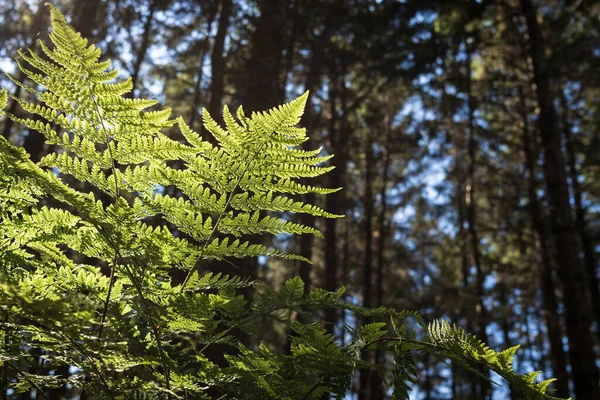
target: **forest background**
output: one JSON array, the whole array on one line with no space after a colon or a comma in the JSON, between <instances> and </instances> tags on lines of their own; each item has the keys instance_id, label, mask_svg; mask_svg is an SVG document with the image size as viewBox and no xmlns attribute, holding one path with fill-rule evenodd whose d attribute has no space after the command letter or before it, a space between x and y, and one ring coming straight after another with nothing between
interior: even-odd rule
<instances>
[{"instance_id":1,"label":"forest background","mask_svg":"<svg viewBox=\"0 0 600 400\"><path fill-rule=\"evenodd\" d=\"M442 317L461 325L495 348L525 345L517 357L518 372L543 371L543 377L558 377L555 395L586 399L598 392L598 354L600 342L600 295L598 284L600 189L600 2L589 0L172 0L58 0L54 2L83 36L98 44L124 75L132 75L135 96L159 99L196 130L202 130L201 106L219 117L223 104L244 105L248 111L269 109L310 89L311 97L303 122L312 138L306 147L324 146L324 152L336 154L326 186L346 188L326 198L323 208L347 217L317 222L326 239L276 237L274 246L294 251L313 261L313 265L282 260L244 261L240 271L256 275L278 288L288 277L300 275L310 287L336 288L346 286L348 299L369 307L384 306L417 310L429 319ZM49 19L42 0L1 0L0 5L0 69L24 79L12 61L18 50L46 37ZM427 356L418 358L419 379L414 386L415 399L479 399L484 386L474 375ZM0 129L5 137L24 146L35 162L49 151L40 134L15 125L7 118ZM330 329L342 343L348 338L345 326L361 323L350 313L324 315ZM357 378L356 398L376 398L378 381ZM494 387L494 399L519 398L506 387ZM286 343L278 331L263 339L275 346ZM0 83L18 97L24 94L3 76ZM20 112L14 101L8 111Z\"/></svg>"}]
</instances>

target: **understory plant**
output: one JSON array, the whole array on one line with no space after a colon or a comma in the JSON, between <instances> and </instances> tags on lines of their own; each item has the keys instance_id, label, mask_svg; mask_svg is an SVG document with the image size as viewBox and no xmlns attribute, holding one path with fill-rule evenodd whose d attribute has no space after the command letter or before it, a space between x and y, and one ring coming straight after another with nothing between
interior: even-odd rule
<instances>
[{"instance_id":1,"label":"understory plant","mask_svg":"<svg viewBox=\"0 0 600 400\"><path fill-rule=\"evenodd\" d=\"M234 114L225 106L222 127L204 110L204 126L211 140L192 130L181 117L172 119L170 109L158 109L156 101L131 98L132 80L119 81L109 61L100 61L100 50L76 33L57 9L50 5L52 20L51 46L39 41L40 53L27 49L19 53L18 63L28 82L12 81L29 95L12 98L28 116L4 115L29 130L42 133L50 152L35 164L21 148L0 137L0 386L8 396L33 390L39 398L50 398L52 391L64 385L79 389L82 398L157 398L302 399L343 398L351 388L357 369L370 368L381 374L394 399L407 399L411 383L416 379L415 352L425 352L477 372L479 364L494 371L529 399L546 399L550 380L536 382L537 373L519 375L511 369L516 346L498 353L458 327L441 320L426 324L417 313L384 308L364 309L343 299L343 288L333 293L315 288L306 295L300 278L290 279L277 291L249 274L217 272L224 265L238 265L241 259L261 256L303 259L265 246L260 235L322 235L316 228L295 222L291 215L305 213L324 218L341 217L296 197L309 192L324 196L339 189L305 185L305 179L319 177L334 168L322 165L332 156L321 156L321 149L310 151L299 148L307 139L305 129L298 127L309 93L281 106L247 116L241 106ZM330 308L347 310L376 322L350 330L352 339L342 346L323 326L319 311ZM289 337L283 353L261 342L270 324L278 324ZM362 357L367 350L379 350L395 361L392 368L370 364ZM8 100L4 90L0 97L3 110Z\"/></svg>"}]
</instances>

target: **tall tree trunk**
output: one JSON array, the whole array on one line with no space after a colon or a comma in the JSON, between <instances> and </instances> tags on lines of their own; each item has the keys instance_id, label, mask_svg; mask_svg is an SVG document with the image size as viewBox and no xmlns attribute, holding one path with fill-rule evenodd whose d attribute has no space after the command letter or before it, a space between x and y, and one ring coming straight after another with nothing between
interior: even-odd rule
<instances>
[{"instance_id":1,"label":"tall tree trunk","mask_svg":"<svg viewBox=\"0 0 600 400\"><path fill-rule=\"evenodd\" d=\"M575 226L572 218L569 191L561 146L561 141L554 101L554 97L551 92L545 53L545 44L537 18L537 10L530 0L521 0L521 5L527 24L530 52L534 70L533 78L536 88L538 105L540 110L538 121L544 150L544 171L551 210L551 221L557 256L558 274L563 284L567 334L569 341L569 352L576 399L593 399L600 398L600 392L598 368L595 363L594 341L591 331L592 315L588 292L587 274L579 258Z\"/></svg>"},{"instance_id":2,"label":"tall tree trunk","mask_svg":"<svg viewBox=\"0 0 600 400\"><path fill-rule=\"evenodd\" d=\"M558 315L558 302L555 292L552 261L549 239L549 235L537 194L536 170L537 158L532 148L529 130L528 117L523 90L519 87L520 107L523 135L523 145L528 183L528 203L534 243L538 260L540 283L544 313L544 320L547 327L551 362L554 376L557 380L554 385L557 397L567 398L569 393L568 385L569 379L566 356L562 342L563 333Z\"/></svg>"},{"instance_id":3,"label":"tall tree trunk","mask_svg":"<svg viewBox=\"0 0 600 400\"><path fill-rule=\"evenodd\" d=\"M362 305L369 309L372 305L373 250L373 222L374 206L373 201L374 159L373 144L371 138L371 134L368 134L364 143L365 165L363 206L364 214L364 247L363 272ZM360 383L358 397L359 400L367 400L372 398L371 394L372 387L370 387L373 371L369 369L364 369L360 371ZM367 361L373 361L372 352L368 352L364 355ZM370 321L368 317L364 317L363 324L368 324Z\"/></svg>"},{"instance_id":4,"label":"tall tree trunk","mask_svg":"<svg viewBox=\"0 0 600 400\"><path fill-rule=\"evenodd\" d=\"M230 18L232 10L232 0L222 0L217 32L215 37L211 59L211 81L210 90L211 96L208 110L211 115L217 122L222 123L222 108L224 92L225 59L224 54L224 48L225 40L230 22Z\"/></svg>"},{"instance_id":5,"label":"tall tree trunk","mask_svg":"<svg viewBox=\"0 0 600 400\"><path fill-rule=\"evenodd\" d=\"M305 83L305 90L315 95L321 83L321 79L324 67L324 53L330 38L330 25L326 19L325 27L321 35L315 39L312 45L312 53ZM305 125L312 138L304 143L304 148L308 150L318 147L314 138L316 126L315 121L315 111L311 101L308 102L304 117ZM312 259L314 239L312 235L303 235L299 237L299 254L308 259ZM309 292L311 288L310 276L312 267L311 264L300 261L298 264L299 275L305 283L305 293ZM309 214L302 214L299 219L302 224L309 226L313 226L315 222L315 217ZM315 197L314 193L309 193L303 196L303 201L309 204L314 203ZM335 118L332 114L331 128L334 133L335 130ZM295 51L292 45L288 48L288 59L293 57L289 53ZM289 38L291 43L295 43L295 38ZM328 210L331 212L338 212L338 210ZM296 28L291 32L296 33Z\"/></svg>"},{"instance_id":6,"label":"tall tree trunk","mask_svg":"<svg viewBox=\"0 0 600 400\"><path fill-rule=\"evenodd\" d=\"M140 45L136 53L135 60L131 73L132 85L132 90L128 97L134 97L136 88L137 88L142 65L146 56L149 47L151 42L154 15L158 7L157 0L152 0L149 5L148 12L145 19L141 41Z\"/></svg>"},{"instance_id":7,"label":"tall tree trunk","mask_svg":"<svg viewBox=\"0 0 600 400\"><path fill-rule=\"evenodd\" d=\"M388 227L387 214L388 209L387 204L387 193L389 177L389 172L391 160L390 153L388 147L391 141L391 121L390 110L386 106L384 117L384 128L386 132L386 142L383 147L382 152L383 163L382 178L380 193L380 199L381 203L377 220L378 231L377 244L376 267L375 302L374 307L383 307L384 287L383 289L385 258L385 249L387 242ZM370 385L371 388L372 398L383 398L385 393L383 384L379 375L375 373L372 373ZM382 366L385 361L383 351L377 351L375 354L375 363ZM389 96L387 96L385 101L389 103Z\"/></svg>"},{"instance_id":8,"label":"tall tree trunk","mask_svg":"<svg viewBox=\"0 0 600 400\"><path fill-rule=\"evenodd\" d=\"M477 304L476 308L478 331L478 338L487 344L489 344L486 330L488 317L486 308L484 302L484 282L485 278L483 270L479 235L477 224L477 202L475 169L477 160L477 143L475 135L475 100L473 94L471 70L471 44L467 41L466 75L468 110L468 153L469 157L468 176L468 182L466 194L467 216L472 255L476 273L475 278L475 293L477 297ZM491 395L491 387L488 380L481 380L479 398L486 398ZM489 378L489 371L479 366L480 372Z\"/></svg>"},{"instance_id":9,"label":"tall tree trunk","mask_svg":"<svg viewBox=\"0 0 600 400\"><path fill-rule=\"evenodd\" d=\"M594 248L595 244L589 232L586 217L586 210L583 205L582 198L582 189L578 179L580 174L577 164L574 141L569 116L568 102L562 90L560 95L562 124L565 141L565 145L567 157L569 174L575 209L575 222L583 254L584 265L588 276L589 287L593 308L594 316L598 324L600 324L600 293L598 285L597 273L597 261ZM597 328L597 334L600 338L600 328Z\"/></svg>"},{"instance_id":10,"label":"tall tree trunk","mask_svg":"<svg viewBox=\"0 0 600 400\"><path fill-rule=\"evenodd\" d=\"M261 15L257 18L255 31L252 36L250 57L246 66L246 72L250 78L244 81L244 85L241 89L242 97L242 103L247 113L254 111L264 111L283 103L283 98L281 88L282 83L280 79L283 45L285 41L285 31L284 26L285 16L288 0L262 0L257 3ZM258 276L258 260L249 258L240 259L240 266L239 275L255 280ZM252 301L254 291L250 287L243 291L247 301ZM243 343L248 345L251 338L246 338ZM266 240L264 237L258 240Z\"/></svg>"},{"instance_id":11,"label":"tall tree trunk","mask_svg":"<svg viewBox=\"0 0 600 400\"><path fill-rule=\"evenodd\" d=\"M503 339L503 344L504 348L508 348L513 346L512 342L509 335L510 332L509 321L510 306L508 302L508 294L510 286L507 281L507 274L504 270L500 275L500 278L498 283L499 287L499 301L502 312L501 314L502 318L501 326ZM518 400L519 397L517 392L512 388L509 388L510 392L510 400Z\"/></svg>"},{"instance_id":12,"label":"tall tree trunk","mask_svg":"<svg viewBox=\"0 0 600 400\"><path fill-rule=\"evenodd\" d=\"M243 91L243 103L246 111L263 111L278 105L282 102L283 96L281 75L282 71L282 57L285 40L285 18L288 0L259 0L260 16L257 21L256 28L252 38L251 51L251 56L246 69L246 73L250 78L246 80L246 86Z\"/></svg>"},{"instance_id":13,"label":"tall tree trunk","mask_svg":"<svg viewBox=\"0 0 600 400\"><path fill-rule=\"evenodd\" d=\"M202 42L198 68L195 83L192 104L190 108L189 121L189 125L193 130L197 118L199 114L199 108L203 77L204 64L206 56L210 48L210 37L209 35L212 30L212 25L216 16L217 10L216 4L210 7L208 14L206 36Z\"/></svg>"},{"instance_id":14,"label":"tall tree trunk","mask_svg":"<svg viewBox=\"0 0 600 400\"><path fill-rule=\"evenodd\" d=\"M336 219L327 219L325 222L325 231L324 235L326 244L325 251L325 270L324 289L330 291L335 291L338 284L338 275L337 230L338 224ZM336 70L330 72L328 92L330 112L330 117L328 133L329 141L329 145L334 155L339 150L341 145L337 130L337 119L338 115L337 104L338 95L337 90ZM325 200L325 208L331 212L339 212L341 199L340 193L334 193L327 196ZM325 319L327 331L333 334L335 325L337 321L337 314L335 309L327 309L325 312ZM340 185L342 177L340 167L333 169L329 174L329 186Z\"/></svg>"}]
</instances>

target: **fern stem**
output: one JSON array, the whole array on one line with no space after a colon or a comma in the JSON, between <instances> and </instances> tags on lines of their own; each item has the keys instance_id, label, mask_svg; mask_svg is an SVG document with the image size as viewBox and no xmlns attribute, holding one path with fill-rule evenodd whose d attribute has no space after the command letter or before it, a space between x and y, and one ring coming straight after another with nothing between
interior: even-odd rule
<instances>
[{"instance_id":1,"label":"fern stem","mask_svg":"<svg viewBox=\"0 0 600 400\"><path fill-rule=\"evenodd\" d=\"M109 282L109 286L107 292L101 317L100 325L98 333L98 340L102 337L104 326L108 312L108 308L113 287L114 287L116 265L117 263L116 256L116 252L113 261L113 267L111 268Z\"/></svg>"}]
</instances>

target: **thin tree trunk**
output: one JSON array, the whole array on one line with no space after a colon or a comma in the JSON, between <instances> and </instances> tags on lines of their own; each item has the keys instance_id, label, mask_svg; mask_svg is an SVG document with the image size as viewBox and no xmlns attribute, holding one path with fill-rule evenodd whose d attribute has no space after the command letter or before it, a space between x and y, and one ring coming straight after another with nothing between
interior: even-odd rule
<instances>
[{"instance_id":1,"label":"thin tree trunk","mask_svg":"<svg viewBox=\"0 0 600 400\"><path fill-rule=\"evenodd\" d=\"M211 115L217 122L222 123L222 108L224 92L225 59L224 54L224 48L225 40L230 22L230 18L232 10L232 0L222 0L217 32L215 37L211 59L211 81L210 90L211 96L208 110Z\"/></svg>"},{"instance_id":2,"label":"thin tree trunk","mask_svg":"<svg viewBox=\"0 0 600 400\"><path fill-rule=\"evenodd\" d=\"M537 195L536 168L537 161L532 148L529 132L528 116L523 91L519 88L521 114L523 134L523 145L528 182L528 199L532 228L537 257L537 261L540 271L540 286L542 294L542 301L544 312L544 318L547 329L550 348L550 355L554 376L557 380L553 386L556 390L556 396L567 398L569 391L568 387L569 377L567 371L567 365L566 356L562 342L563 334L558 315L558 302L555 292L555 286L552 274L553 269L550 252L549 241L549 236Z\"/></svg>"},{"instance_id":3,"label":"thin tree trunk","mask_svg":"<svg viewBox=\"0 0 600 400\"><path fill-rule=\"evenodd\" d=\"M375 307L383 307L384 287L383 289L385 258L385 249L388 238L388 222L386 219L388 209L387 204L387 190L391 157L388 148L383 148L383 159L382 182L380 192L380 198L381 204L378 216L378 230L376 264ZM370 385L371 388L372 398L383 398L385 393L383 383L379 375L375 373L372 373ZM387 110L384 118L388 144L391 136L391 119ZM376 351L375 356L375 363L378 365L383 365L385 361L384 352L380 351Z\"/></svg>"},{"instance_id":4,"label":"thin tree trunk","mask_svg":"<svg viewBox=\"0 0 600 400\"><path fill-rule=\"evenodd\" d=\"M313 49L308 72L306 77L305 90L314 95L321 83L321 79L324 63L324 54L326 45L329 41L330 32L329 27L330 25L326 23L324 31L313 44ZM299 254L304 257L310 260L312 259L314 239L312 235L303 235L299 237ZM312 268L311 264L300 261L298 264L299 277L305 282L305 293L309 292L311 288L310 276ZM316 125L315 122L315 111L310 100L305 111L304 120L309 134L314 137ZM314 227L315 217L309 214L302 214L299 219L301 224ZM312 192L303 196L303 201L310 205L315 202L315 196ZM305 149L310 150L317 147L314 139L309 139L304 145ZM332 115L331 128L335 132L335 119ZM288 49L288 56L290 58L289 52L295 51L291 45ZM290 42L294 43L295 39L291 37ZM331 212L337 212L337 210L328 210ZM294 28L293 32L297 32Z\"/></svg>"},{"instance_id":5,"label":"thin tree trunk","mask_svg":"<svg viewBox=\"0 0 600 400\"><path fill-rule=\"evenodd\" d=\"M589 232L586 217L586 210L582 203L582 189L578 179L580 174L577 164L574 142L571 126L569 120L568 103L565 94L561 91L560 97L562 112L562 124L565 141L565 145L567 157L569 174L574 202L575 210L575 218L576 228L580 239L581 247L583 254L584 265L588 276L589 287L594 315L598 325L600 323L600 294L597 277L597 261L594 250L595 244ZM597 334L600 339L600 328L597 328Z\"/></svg>"},{"instance_id":6,"label":"thin tree trunk","mask_svg":"<svg viewBox=\"0 0 600 400\"><path fill-rule=\"evenodd\" d=\"M508 292L510 287L507 281L507 273L503 271L500 276L500 279L498 283L499 287L499 300L500 306L502 310L502 320L501 325L504 344L505 349L513 346L512 342L509 335L510 331L509 322L509 315L510 306L508 303ZM510 400L515 400L519 399L518 394L513 388L509 388L510 392Z\"/></svg>"},{"instance_id":7,"label":"thin tree trunk","mask_svg":"<svg viewBox=\"0 0 600 400\"><path fill-rule=\"evenodd\" d=\"M489 344L486 330L488 317L486 308L484 302L484 274L482 265L479 234L477 226L477 213L476 182L475 174L477 151L477 142L475 136L475 121L474 117L475 109L475 102L472 88L471 65L471 52L470 43L466 43L467 50L466 69L466 76L468 104L468 152L469 156L468 181L466 196L468 228L470 234L472 255L476 273L475 278L475 291L477 298L477 304L476 308L478 331L478 338L487 344ZM491 387L488 380L481 380L479 398L486 398L491 395ZM489 378L489 371L479 366L481 374Z\"/></svg>"},{"instance_id":8,"label":"thin tree trunk","mask_svg":"<svg viewBox=\"0 0 600 400\"><path fill-rule=\"evenodd\" d=\"M551 221L557 256L558 273L563 285L567 333L569 340L569 350L575 394L577 399L600 399L600 392L598 368L595 363L594 341L591 331L592 315L588 292L587 274L579 258L575 227L571 212L569 192L561 146L560 134L553 96L551 92L545 56L545 44L537 18L537 10L530 0L521 0L521 5L527 24L531 57L534 71L533 78L536 87L538 105L540 110L538 121L544 149L544 171L551 210Z\"/></svg>"},{"instance_id":9,"label":"thin tree trunk","mask_svg":"<svg viewBox=\"0 0 600 400\"><path fill-rule=\"evenodd\" d=\"M325 222L325 231L324 235L326 244L325 251L325 272L324 289L330 291L335 291L338 284L338 276L337 229L338 225L336 219L327 219ZM330 117L328 134L330 147L334 153L339 150L340 146L339 140L337 136L337 99L338 95L337 90L336 71L331 71L329 88L329 97ZM330 211L339 210L340 206L341 197L338 193L334 193L327 196L325 200L325 208ZM327 331L333 334L335 325L337 321L337 314L335 309L327 309L325 312L325 319ZM342 178L339 166L329 173L329 178L330 186L339 185Z\"/></svg>"},{"instance_id":10,"label":"thin tree trunk","mask_svg":"<svg viewBox=\"0 0 600 400\"><path fill-rule=\"evenodd\" d=\"M364 307L369 308L372 306L373 249L373 221L374 207L373 202L374 158L373 145L370 134L368 134L364 143L365 165L363 206L364 214L364 245L363 274L362 303ZM364 369L360 371L360 383L358 397L359 400L366 400L371 399L371 391L373 388L369 386L372 379L373 370L368 369ZM367 361L372 361L372 352L368 352L364 355ZM369 318L365 317L363 321L363 325L371 322Z\"/></svg>"},{"instance_id":11,"label":"thin tree trunk","mask_svg":"<svg viewBox=\"0 0 600 400\"><path fill-rule=\"evenodd\" d=\"M142 65L146 56L149 47L151 43L151 37L153 26L153 20L157 7L157 0L152 0L149 5L148 14L145 20L143 29L142 40L137 52L131 76L132 82L132 90L129 94L129 97L134 97L136 88L137 88Z\"/></svg>"},{"instance_id":12,"label":"thin tree trunk","mask_svg":"<svg viewBox=\"0 0 600 400\"><path fill-rule=\"evenodd\" d=\"M208 13L207 28L207 33L201 47L202 47L199 59L199 65L195 83L192 104L189 117L189 125L193 130L197 118L199 114L198 110L199 108L200 98L202 86L204 65L205 59L210 47L210 38L209 34L212 30L212 26L217 12L216 6L213 6Z\"/></svg>"}]
</instances>

